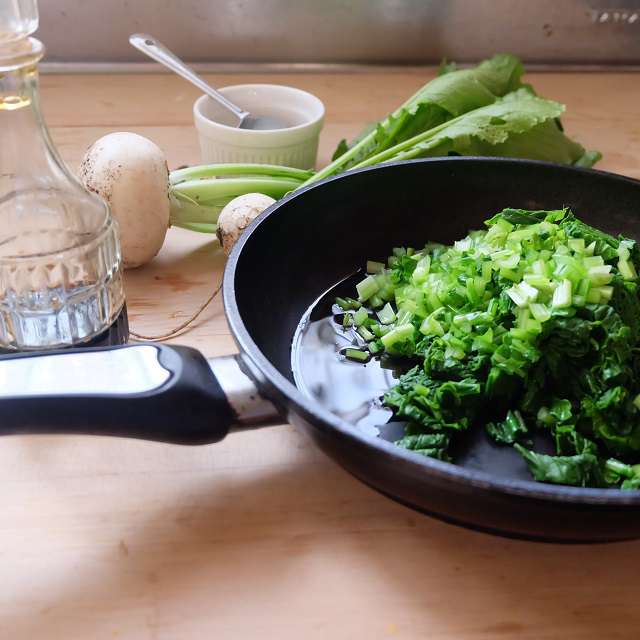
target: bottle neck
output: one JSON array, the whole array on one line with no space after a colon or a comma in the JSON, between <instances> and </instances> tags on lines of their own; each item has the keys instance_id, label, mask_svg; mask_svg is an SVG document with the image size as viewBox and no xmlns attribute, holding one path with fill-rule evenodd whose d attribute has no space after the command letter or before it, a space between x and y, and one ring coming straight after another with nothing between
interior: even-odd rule
<instances>
[{"instance_id":1,"label":"bottle neck","mask_svg":"<svg viewBox=\"0 0 640 640\"><path fill-rule=\"evenodd\" d=\"M38 107L38 76L37 67L34 63L2 72L0 72L0 112L11 112L34 106Z\"/></svg>"},{"instance_id":2,"label":"bottle neck","mask_svg":"<svg viewBox=\"0 0 640 640\"><path fill-rule=\"evenodd\" d=\"M45 52L42 43L34 38L27 38L22 40L0 46L0 112L17 110L35 103L37 107L38 82L37 65Z\"/></svg>"},{"instance_id":3,"label":"bottle neck","mask_svg":"<svg viewBox=\"0 0 640 640\"><path fill-rule=\"evenodd\" d=\"M38 69L37 64L43 53L43 47L39 41L30 38L13 46L13 58L5 50L0 58L0 141L0 183L10 175L13 183L11 187L26 188L36 185L14 184L19 177L22 182L28 176L39 183L40 187L51 187L68 179L68 172L59 157L51 140L40 109ZM0 185L0 193L7 189Z\"/></svg>"},{"instance_id":4,"label":"bottle neck","mask_svg":"<svg viewBox=\"0 0 640 640\"><path fill-rule=\"evenodd\" d=\"M68 170L55 149L40 110L37 63L44 49L38 40L30 38L15 45L13 58L8 55L7 48L0 47L0 258L4 255L30 255L34 252L62 251L79 242L86 242L102 233L110 219L108 208L105 203L88 192ZM34 235L34 229L39 229L41 236Z\"/></svg>"}]
</instances>

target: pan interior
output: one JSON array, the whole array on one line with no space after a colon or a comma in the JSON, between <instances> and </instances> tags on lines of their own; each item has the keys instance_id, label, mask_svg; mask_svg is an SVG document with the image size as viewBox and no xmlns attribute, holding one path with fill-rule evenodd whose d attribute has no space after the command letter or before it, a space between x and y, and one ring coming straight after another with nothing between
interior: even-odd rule
<instances>
[{"instance_id":1,"label":"pan interior","mask_svg":"<svg viewBox=\"0 0 640 640\"><path fill-rule=\"evenodd\" d=\"M611 233L638 238L640 227L640 183L607 174L523 161L460 158L389 165L347 175L312 188L283 201L246 236L235 266L233 285L237 315L229 314L230 322L244 349L265 358L283 377L297 384L306 395L375 438L398 439L403 426L389 420L389 413L379 404L379 397L394 381L392 372L380 369L376 362L363 365L342 362L335 356L339 338L330 323L330 305L343 286L351 289L354 283L344 279L364 266L367 259L385 260L393 246L423 246L428 240L451 243L473 229L481 228L482 221L503 208L552 209L568 206L585 221ZM459 464L509 478L531 480L526 467L515 450L497 447L487 440L482 429L474 429L475 438L456 455ZM544 451L544 442L535 445Z\"/></svg>"}]
</instances>

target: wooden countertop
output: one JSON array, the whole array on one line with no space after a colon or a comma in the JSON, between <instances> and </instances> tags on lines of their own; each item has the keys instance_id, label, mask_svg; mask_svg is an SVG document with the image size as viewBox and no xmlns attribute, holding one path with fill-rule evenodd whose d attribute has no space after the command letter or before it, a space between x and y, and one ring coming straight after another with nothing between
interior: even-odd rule
<instances>
[{"instance_id":1,"label":"wooden countertop","mask_svg":"<svg viewBox=\"0 0 640 640\"><path fill-rule=\"evenodd\" d=\"M388 500L350 477L289 425L233 435L218 445L190 448L134 441L85 437L11 437L0 441L0 638L14 640L198 640L206 638L402 639L479 640L632 639L640 634L638 570L640 566L640 543L574 547L511 541L466 531L415 513ZM43 103L52 134L65 159L74 167L90 142L112 130L131 130L150 137L165 150L171 167L200 161L190 107L197 94L185 82L167 75L117 76L44 76ZM587 146L605 153L600 168L640 177L640 75L557 73L529 77L541 94L567 103L566 130ZM132 328L144 334L166 331L188 316L218 283L224 262L217 244L207 237L171 229L161 255L149 266L125 275ZM214 85L259 81L291 84L314 92L325 102L328 114L318 161L325 163L339 138L352 135L399 104L432 74L432 70L354 75L211 76ZM235 351L218 299L191 332L175 341L196 346L210 356Z\"/></svg>"}]
</instances>

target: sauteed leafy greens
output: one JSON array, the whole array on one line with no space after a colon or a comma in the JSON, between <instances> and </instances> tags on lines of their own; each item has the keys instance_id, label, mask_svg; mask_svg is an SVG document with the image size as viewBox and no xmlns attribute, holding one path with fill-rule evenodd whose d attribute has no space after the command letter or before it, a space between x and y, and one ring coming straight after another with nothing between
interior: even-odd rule
<instances>
[{"instance_id":1,"label":"sauteed leafy greens","mask_svg":"<svg viewBox=\"0 0 640 640\"><path fill-rule=\"evenodd\" d=\"M374 356L404 360L412 366L384 396L384 403L408 423L404 437L395 444L427 456L452 461L452 444L471 429L482 428L500 446L513 446L522 456L537 481L578 486L640 489L640 292L638 286L640 250L633 240L608 235L580 221L569 209L546 211L506 209L484 222L486 227L448 246L429 242L423 249L396 248L386 262L368 262L368 274L357 286L357 298L338 298L345 324L357 331L357 343L345 355L360 362ZM555 446L555 456L534 452L531 438L537 429L550 433Z\"/></svg>"}]
</instances>

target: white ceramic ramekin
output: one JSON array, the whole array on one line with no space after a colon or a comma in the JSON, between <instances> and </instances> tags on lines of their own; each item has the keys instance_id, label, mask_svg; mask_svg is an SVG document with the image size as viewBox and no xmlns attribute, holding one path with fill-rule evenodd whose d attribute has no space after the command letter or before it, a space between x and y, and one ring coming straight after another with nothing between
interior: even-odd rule
<instances>
[{"instance_id":1,"label":"white ceramic ramekin","mask_svg":"<svg viewBox=\"0 0 640 640\"><path fill-rule=\"evenodd\" d=\"M276 164L305 169L313 168L316 160L319 135L324 121L324 105L318 98L305 91L288 86L264 84L245 84L219 88L220 92L253 115L274 117L290 125L283 129L267 130L249 130L237 128L234 116L207 96L202 96L195 101L193 110L196 128L198 132L203 163L245 163Z\"/></svg>"}]
</instances>

